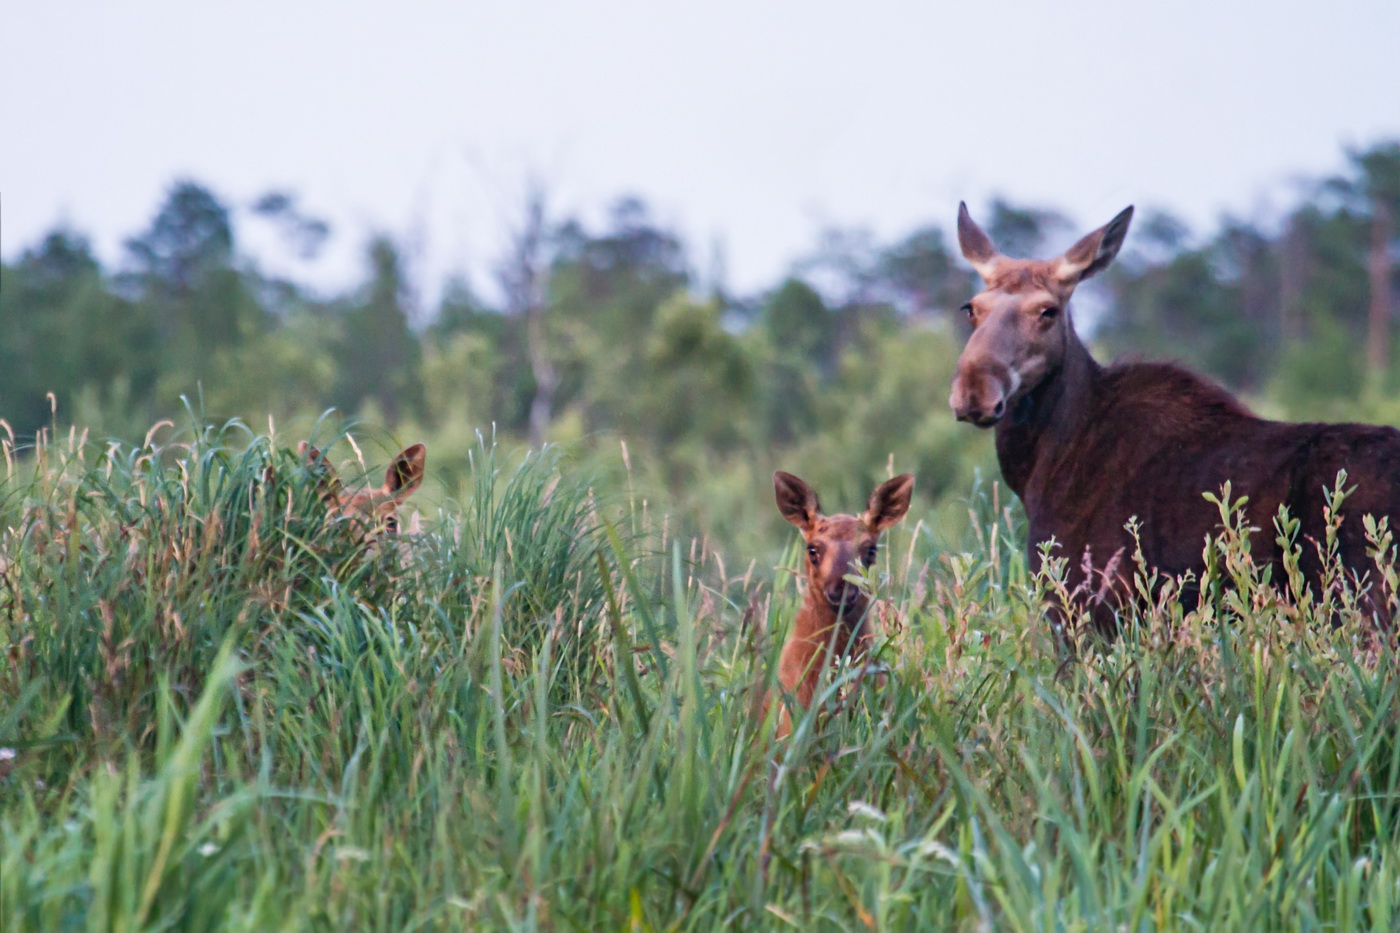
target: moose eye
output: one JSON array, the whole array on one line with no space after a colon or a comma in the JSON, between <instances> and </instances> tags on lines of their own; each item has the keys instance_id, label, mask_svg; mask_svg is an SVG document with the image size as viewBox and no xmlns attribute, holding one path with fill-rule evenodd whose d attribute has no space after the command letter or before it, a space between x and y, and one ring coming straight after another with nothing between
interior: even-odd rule
<instances>
[{"instance_id":1,"label":"moose eye","mask_svg":"<svg viewBox=\"0 0 1400 933\"><path fill-rule=\"evenodd\" d=\"M868 546L864 555L864 560L867 566L874 563L878 550L878 544L872 544Z\"/></svg>"},{"instance_id":2,"label":"moose eye","mask_svg":"<svg viewBox=\"0 0 1400 933\"><path fill-rule=\"evenodd\" d=\"M974 315L974 310L971 304L969 303L963 305L960 310L966 315L970 321Z\"/></svg>"},{"instance_id":3,"label":"moose eye","mask_svg":"<svg viewBox=\"0 0 1400 933\"><path fill-rule=\"evenodd\" d=\"M1060 308L1056 306L1048 306L1040 311L1040 317L1043 319L1054 319L1060 312Z\"/></svg>"},{"instance_id":4,"label":"moose eye","mask_svg":"<svg viewBox=\"0 0 1400 933\"><path fill-rule=\"evenodd\" d=\"M809 545L807 548L807 553L810 560L814 563L818 560L819 554L817 547L813 545Z\"/></svg>"}]
</instances>

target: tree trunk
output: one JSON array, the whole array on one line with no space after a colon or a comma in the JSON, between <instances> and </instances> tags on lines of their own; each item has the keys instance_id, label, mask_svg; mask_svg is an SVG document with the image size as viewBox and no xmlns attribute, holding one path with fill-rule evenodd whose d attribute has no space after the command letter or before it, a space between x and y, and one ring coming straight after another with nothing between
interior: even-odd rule
<instances>
[{"instance_id":1,"label":"tree trunk","mask_svg":"<svg viewBox=\"0 0 1400 933\"><path fill-rule=\"evenodd\" d=\"M1303 294L1306 284L1307 274L1306 265L1308 260L1306 237L1297 218L1292 217L1283 239L1280 267L1280 329L1286 345L1303 339L1305 335L1303 307Z\"/></svg>"},{"instance_id":2,"label":"tree trunk","mask_svg":"<svg viewBox=\"0 0 1400 933\"><path fill-rule=\"evenodd\" d=\"M544 444L548 427L552 419L558 376L547 351L545 327L545 280L548 269L548 226L545 194L541 185L533 183L527 193L523 226L514 234L510 255L498 269L498 275L506 294L509 313L524 316L526 348L535 388L528 416L529 444L537 448Z\"/></svg>"},{"instance_id":3,"label":"tree trunk","mask_svg":"<svg viewBox=\"0 0 1400 933\"><path fill-rule=\"evenodd\" d=\"M1389 246L1393 233L1393 219L1390 206L1385 199L1378 197L1373 200L1371 239L1368 265L1370 296L1368 324L1368 363L1373 373L1383 374L1389 367L1390 322L1392 314L1392 280Z\"/></svg>"},{"instance_id":4,"label":"tree trunk","mask_svg":"<svg viewBox=\"0 0 1400 933\"><path fill-rule=\"evenodd\" d=\"M552 419L554 395L558 384L557 373L546 352L543 319L543 302L536 301L526 310L526 327L528 348L532 372L536 387L529 414L529 442L532 447L539 448L544 444L547 429Z\"/></svg>"}]
</instances>

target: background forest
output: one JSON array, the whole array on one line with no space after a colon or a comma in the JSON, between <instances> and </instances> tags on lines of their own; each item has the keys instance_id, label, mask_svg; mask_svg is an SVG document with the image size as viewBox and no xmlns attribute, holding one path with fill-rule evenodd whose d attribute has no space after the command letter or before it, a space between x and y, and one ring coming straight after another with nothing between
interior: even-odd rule
<instances>
[{"instance_id":1,"label":"background forest","mask_svg":"<svg viewBox=\"0 0 1400 933\"><path fill-rule=\"evenodd\" d=\"M561 440L579 454L617 463L623 440L635 480L667 495L669 513L724 538L784 540L781 522L752 522L753 509L770 507L768 477L779 466L809 476L834 501L855 503L892 465L918 475L918 495L957 530L978 469L996 477L988 436L956 424L945 406L952 367L965 333L956 310L977 285L958 253L948 216L885 243L859 230L827 230L787 277L760 294L732 294L720 274L697 271L690 248L637 198L620 198L600 226L553 213L545 189L532 188L496 249L493 282L419 283L403 246L385 234L366 244L362 285L331 295L264 272L242 247L246 231L257 224L277 230L290 254L312 256L336 233L282 192L239 206L194 179L173 182L145 229L131 235L119 264L104 267L81 230L61 226L5 263L0 291L0 415L19 439L73 423L98 435L137 440L160 418L187 424L186 403L207 424L237 418L262 431L271 417L290 445L327 408L401 440L429 442L431 475L453 489L478 432L495 432L507 448ZM1214 376L1269 416L1400 422L1394 327L1400 239L1400 141L1349 152L1344 174L1304 181L1296 207L1266 223L1225 216L1214 230L1191 230L1168 210L1142 205L1123 255L1078 303L1077 323L1102 359L1131 355L1173 358ZM1048 255L1107 218L1070 216L1052 208L996 200L973 211L1008 255Z\"/></svg>"}]
</instances>

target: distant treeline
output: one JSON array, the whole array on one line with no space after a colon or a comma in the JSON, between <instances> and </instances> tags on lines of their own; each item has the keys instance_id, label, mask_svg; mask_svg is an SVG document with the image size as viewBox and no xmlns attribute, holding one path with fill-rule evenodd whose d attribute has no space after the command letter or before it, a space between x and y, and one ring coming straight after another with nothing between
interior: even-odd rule
<instances>
[{"instance_id":1,"label":"distant treeline","mask_svg":"<svg viewBox=\"0 0 1400 933\"><path fill-rule=\"evenodd\" d=\"M80 231L59 228L4 266L0 294L0 415L21 438L50 423L53 392L62 420L118 436L135 437L200 391L209 420L313 414L330 407L377 422L437 432L490 426L531 443L611 432L657 454L673 487L692 479L712 462L782 451L840 463L865 475L840 479L863 489L896 453L930 493L959 479L942 446L957 435L946 410L947 378L963 332L955 311L978 285L958 254L950 216L885 245L857 231L828 231L788 278L760 295L731 295L720 285L700 285L684 243L637 199L619 200L601 230L552 214L540 191L523 199L516 227L499 246L494 304L464 280L450 282L424 328L410 327L409 290L400 246L386 236L368 243L363 285L327 300L296 282L266 275L241 250L234 210L208 187L187 179L173 185L146 229L128 239L120 266L105 269ZM1306 183L1298 207L1267 226L1227 217L1214 231L1193 231L1164 210L1141 209L1120 259L1103 280L1091 330L1102 357L1125 353L1178 359L1293 414L1340 410L1367 393L1390 395L1400 382L1392 354L1400 199L1400 142L1349 153L1345 174ZM1053 210L995 201L974 213L1009 255L1041 255L1064 247L1105 217L1069 218ZM285 194L263 197L251 210L284 232L288 249L311 256L332 232Z\"/></svg>"}]
</instances>

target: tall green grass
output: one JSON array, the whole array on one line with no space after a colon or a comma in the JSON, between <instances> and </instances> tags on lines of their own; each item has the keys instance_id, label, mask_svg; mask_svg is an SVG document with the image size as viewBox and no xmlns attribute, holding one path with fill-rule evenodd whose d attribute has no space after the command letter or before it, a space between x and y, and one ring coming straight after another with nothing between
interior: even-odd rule
<instances>
[{"instance_id":1,"label":"tall green grass","mask_svg":"<svg viewBox=\"0 0 1400 933\"><path fill-rule=\"evenodd\" d=\"M1240 511L1226 493L1199 605L1187 610L1159 582L1141 581L1151 600L1114 643L1056 638L1041 608L1063 583L1026 567L1016 513L993 487L975 492L966 548L941 551L928 527L897 528L877 567L886 675L842 668L783 744L756 713L799 596L795 554L753 556L671 536L664 508L633 500L626 476L590 475L556 451L510 457L484 441L473 455L469 480L400 541L356 542L326 520L312 477L282 441L231 427L130 450L71 438L10 456L0 507L0 844L0 930L910 929L993 930L1393 930L1397 924L1400 677L1393 648L1366 628L1358 585L1394 602L1394 550L1384 527L1373 532L1383 568L1361 583L1337 569L1312 597L1252 564Z\"/></svg>"}]
</instances>

